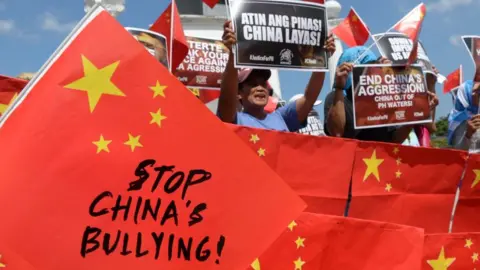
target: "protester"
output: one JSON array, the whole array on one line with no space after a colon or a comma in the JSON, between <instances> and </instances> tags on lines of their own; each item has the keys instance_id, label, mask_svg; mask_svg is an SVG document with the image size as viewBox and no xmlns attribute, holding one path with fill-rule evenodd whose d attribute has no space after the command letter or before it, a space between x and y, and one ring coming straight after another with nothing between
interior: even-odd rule
<instances>
[{"instance_id":1,"label":"protester","mask_svg":"<svg viewBox=\"0 0 480 270\"><path fill-rule=\"evenodd\" d=\"M231 26L231 22L227 21L224 25L224 33L222 38L223 42L230 52L227 66L223 74L217 114L222 121L251 127L283 131L296 131L305 126L307 118L315 103L324 84L325 73L312 73L310 80L306 88L304 96L294 102L289 103L271 113L267 113L264 109L267 104L269 95L267 88L267 82L271 75L271 70L244 69L238 72L234 65L234 59L232 47L236 42L235 34ZM331 53L335 53L335 43L332 35L329 36L324 47ZM238 100L242 103L243 111L237 112L237 104Z\"/></svg>"},{"instance_id":2,"label":"protester","mask_svg":"<svg viewBox=\"0 0 480 270\"><path fill-rule=\"evenodd\" d=\"M389 64L392 62L384 58L377 58L373 52L362 46L357 46L345 50L338 61L334 89L327 96L325 101L324 114L325 119L324 128L326 134L331 136L360 139L358 140L389 142L397 143L401 144L406 140L414 126L409 125L398 127L385 127L355 130L354 125L352 95L352 83L349 75L353 68L353 64L359 56L358 64ZM431 98L430 105L432 109L438 105L438 99L434 93L428 92Z\"/></svg>"},{"instance_id":3,"label":"protester","mask_svg":"<svg viewBox=\"0 0 480 270\"><path fill-rule=\"evenodd\" d=\"M480 82L473 82L471 79L463 83L458 89L454 107L450 113L448 120L449 124L448 133L448 141L449 145L457 149L468 150L470 145L472 135L480 128L480 114L478 114L478 110L480 93Z\"/></svg>"}]
</instances>

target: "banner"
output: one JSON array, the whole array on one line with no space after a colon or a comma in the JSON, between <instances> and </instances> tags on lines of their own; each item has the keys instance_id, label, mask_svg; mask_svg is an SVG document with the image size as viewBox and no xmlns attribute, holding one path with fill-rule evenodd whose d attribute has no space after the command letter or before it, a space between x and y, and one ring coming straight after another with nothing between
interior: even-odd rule
<instances>
[{"instance_id":1,"label":"banner","mask_svg":"<svg viewBox=\"0 0 480 270\"><path fill-rule=\"evenodd\" d=\"M276 0L272 1L260 0L227 0L229 14L236 32L237 42L235 49L235 67L292 69L301 70L328 71L328 60L327 51L323 48L327 37L327 16L325 6L320 4L287 0Z\"/></svg>"},{"instance_id":2,"label":"banner","mask_svg":"<svg viewBox=\"0 0 480 270\"><path fill-rule=\"evenodd\" d=\"M373 38L382 56L392 61L392 64L397 65L405 65L407 62L413 47L413 42L405 34L401 33L382 33L373 35ZM417 52L417 59L416 64L418 64L422 67L424 72L436 75L436 74L433 70L433 66L430 60L422 43L419 41Z\"/></svg>"},{"instance_id":3,"label":"banner","mask_svg":"<svg viewBox=\"0 0 480 270\"><path fill-rule=\"evenodd\" d=\"M352 79L354 92L353 96L354 112L354 121L356 129L361 129L386 126L393 126L401 124L413 124L431 122L429 104L428 91L420 65L414 65L408 68L404 66L378 65L358 65L353 68Z\"/></svg>"},{"instance_id":4,"label":"banner","mask_svg":"<svg viewBox=\"0 0 480 270\"><path fill-rule=\"evenodd\" d=\"M168 57L168 48L165 36L161 34L145 29L129 27L124 28L133 35L139 42L143 44L148 51L164 65L167 69L169 68Z\"/></svg>"},{"instance_id":5,"label":"banner","mask_svg":"<svg viewBox=\"0 0 480 270\"><path fill-rule=\"evenodd\" d=\"M186 37L189 45L189 52L187 56L177 68L175 74L180 82L181 82L188 87L212 89L220 89L221 80L222 74L226 66L228 60L229 54L222 42L216 40L192 37Z\"/></svg>"},{"instance_id":6,"label":"banner","mask_svg":"<svg viewBox=\"0 0 480 270\"><path fill-rule=\"evenodd\" d=\"M463 41L466 46L472 57L472 59L475 65L475 70L476 70L474 78L475 83L476 82L480 82L480 36L462 36Z\"/></svg>"}]
</instances>

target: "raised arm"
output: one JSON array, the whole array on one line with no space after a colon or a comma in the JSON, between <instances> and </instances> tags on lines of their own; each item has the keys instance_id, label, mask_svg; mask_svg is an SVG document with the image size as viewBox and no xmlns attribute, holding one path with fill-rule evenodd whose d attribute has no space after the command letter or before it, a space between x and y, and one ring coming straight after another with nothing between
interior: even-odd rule
<instances>
[{"instance_id":1,"label":"raised arm","mask_svg":"<svg viewBox=\"0 0 480 270\"><path fill-rule=\"evenodd\" d=\"M222 41L229 51L229 58L224 72L222 76L221 88L218 105L217 112L218 117L224 122L230 123L234 123L236 117L238 101L238 72L234 65L234 57L232 47L236 42L236 38L232 28L231 27L231 21L226 21L224 25L224 33L222 37Z\"/></svg>"},{"instance_id":2,"label":"raised arm","mask_svg":"<svg viewBox=\"0 0 480 270\"><path fill-rule=\"evenodd\" d=\"M296 102L296 108L299 122L304 122L307 118L323 87L325 76L325 72L313 72L308 83L303 97L299 98ZM324 47L325 47L327 51L332 55L335 51L335 44L334 39L332 33L328 37Z\"/></svg>"},{"instance_id":3,"label":"raised arm","mask_svg":"<svg viewBox=\"0 0 480 270\"><path fill-rule=\"evenodd\" d=\"M339 137L343 137L345 129L346 121L345 109L344 98L344 90L349 74L353 68L353 64L349 63L344 63L337 67L336 72L334 87L334 94L333 103L328 112L327 121L327 127L328 131L331 136Z\"/></svg>"}]
</instances>

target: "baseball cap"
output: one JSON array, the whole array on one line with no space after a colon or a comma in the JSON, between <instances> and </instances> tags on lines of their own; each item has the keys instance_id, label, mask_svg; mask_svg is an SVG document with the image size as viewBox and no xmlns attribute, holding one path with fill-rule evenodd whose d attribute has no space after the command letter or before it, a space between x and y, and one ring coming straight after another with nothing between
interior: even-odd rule
<instances>
[{"instance_id":1,"label":"baseball cap","mask_svg":"<svg viewBox=\"0 0 480 270\"><path fill-rule=\"evenodd\" d=\"M289 101L290 102L291 102L295 101L304 96L303 94L297 94L293 96ZM316 100L314 104L314 106L317 106L321 104L322 102L322 100Z\"/></svg>"},{"instance_id":2,"label":"baseball cap","mask_svg":"<svg viewBox=\"0 0 480 270\"><path fill-rule=\"evenodd\" d=\"M243 83L252 73L252 72L256 73L260 76L263 76L267 81L271 76L271 71L267 69L256 69L244 68L246 69L241 69L238 73L238 77L239 83Z\"/></svg>"}]
</instances>

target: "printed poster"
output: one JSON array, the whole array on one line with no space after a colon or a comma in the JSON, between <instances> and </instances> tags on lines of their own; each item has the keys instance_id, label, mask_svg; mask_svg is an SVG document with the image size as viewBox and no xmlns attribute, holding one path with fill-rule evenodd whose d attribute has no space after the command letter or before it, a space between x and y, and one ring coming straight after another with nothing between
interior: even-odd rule
<instances>
[{"instance_id":1,"label":"printed poster","mask_svg":"<svg viewBox=\"0 0 480 270\"><path fill-rule=\"evenodd\" d=\"M168 58L168 52L167 47L168 49L166 38L164 35L145 29L129 27L124 28L133 35L139 42L143 44L148 51L168 69L169 69Z\"/></svg>"},{"instance_id":2,"label":"printed poster","mask_svg":"<svg viewBox=\"0 0 480 270\"><path fill-rule=\"evenodd\" d=\"M281 0L227 0L229 14L237 37L237 44L234 51L235 55L235 67L241 67L260 68L269 69L273 68L315 71L328 71L328 52L323 48L326 41L328 31L327 26L327 17L325 5L303 1Z\"/></svg>"},{"instance_id":3,"label":"printed poster","mask_svg":"<svg viewBox=\"0 0 480 270\"><path fill-rule=\"evenodd\" d=\"M427 92L427 87L422 69L419 65L413 65L408 68L404 66L380 65L356 65L352 71L354 116L355 129L362 129L378 127L425 123L431 122L430 116L429 99Z\"/></svg>"},{"instance_id":4,"label":"printed poster","mask_svg":"<svg viewBox=\"0 0 480 270\"><path fill-rule=\"evenodd\" d=\"M228 51L221 41L209 39L192 37L186 37L189 45L189 53L183 61L177 68L175 75L185 86L200 89L220 89L221 79L227 63L229 55Z\"/></svg>"},{"instance_id":5,"label":"printed poster","mask_svg":"<svg viewBox=\"0 0 480 270\"><path fill-rule=\"evenodd\" d=\"M474 78L475 83L476 82L480 82L480 36L462 36L463 41L466 46L472 57L472 59L475 65L475 70L476 70Z\"/></svg>"}]
</instances>

